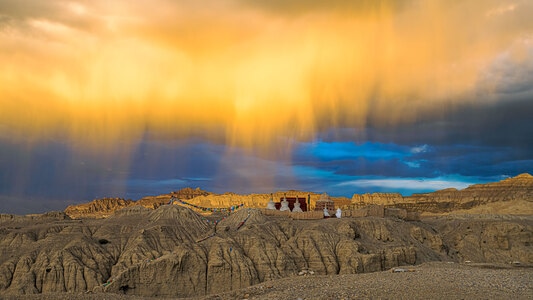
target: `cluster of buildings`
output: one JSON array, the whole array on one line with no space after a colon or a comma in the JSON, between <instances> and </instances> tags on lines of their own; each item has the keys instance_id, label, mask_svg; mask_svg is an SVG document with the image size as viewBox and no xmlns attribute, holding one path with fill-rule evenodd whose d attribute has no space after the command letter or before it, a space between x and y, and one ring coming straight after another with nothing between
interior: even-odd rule
<instances>
[{"instance_id":1,"label":"cluster of buildings","mask_svg":"<svg viewBox=\"0 0 533 300\"><path fill-rule=\"evenodd\" d=\"M420 214L415 211L410 211L401 208L389 207L382 205L373 204L369 205L359 205L359 203L346 207L342 212L340 208L335 209L335 203L330 198L327 193L323 193L316 202L314 208L311 208L310 194L307 198L295 196L291 197L283 196L279 202L274 202L272 194L264 212L268 215L289 216L294 219L314 219L327 218L331 216L336 216L337 218L346 217L391 217L401 219L408 221L420 221Z\"/></svg>"},{"instance_id":2,"label":"cluster of buildings","mask_svg":"<svg viewBox=\"0 0 533 300\"><path fill-rule=\"evenodd\" d=\"M311 211L310 199L310 195L308 195L307 200L304 198L296 196L294 197L286 197L286 195L282 198L280 198L280 202L274 202L272 194L266 208L268 210L277 210L282 212L286 211L295 213ZM334 201L332 201L327 193L323 193L320 198L315 204L314 211L322 211L325 217L329 217L335 210L335 206ZM336 214L338 218L341 215L340 208L338 208Z\"/></svg>"}]
</instances>

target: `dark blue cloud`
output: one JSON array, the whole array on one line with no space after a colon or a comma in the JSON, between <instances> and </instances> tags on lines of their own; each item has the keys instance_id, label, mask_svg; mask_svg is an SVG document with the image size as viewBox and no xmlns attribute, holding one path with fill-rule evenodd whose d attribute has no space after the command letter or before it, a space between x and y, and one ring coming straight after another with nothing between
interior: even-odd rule
<instances>
[{"instance_id":1,"label":"dark blue cloud","mask_svg":"<svg viewBox=\"0 0 533 300\"><path fill-rule=\"evenodd\" d=\"M392 144L372 143L368 142L360 144L357 144L353 142L327 142L318 141L311 143L300 143L294 154L295 158L303 158L307 157L323 161L345 159L351 159L363 157L369 159L383 159L402 158L408 156L412 153L412 150L408 147Z\"/></svg>"},{"instance_id":2,"label":"dark blue cloud","mask_svg":"<svg viewBox=\"0 0 533 300\"><path fill-rule=\"evenodd\" d=\"M301 143L294 153L293 164L304 164L331 171L340 174L356 176L361 175L383 175L396 176L409 175L413 176L419 173L420 166L425 163L425 158L420 155L431 150L427 144L409 146L403 145L376 143L366 143L358 144L351 142L324 142L320 141L313 143Z\"/></svg>"},{"instance_id":3,"label":"dark blue cloud","mask_svg":"<svg viewBox=\"0 0 533 300\"><path fill-rule=\"evenodd\" d=\"M331 189L345 195L364 192L393 191L409 194L417 192L425 192L447 187L463 188L472 183L480 183L493 181L524 172L530 172L533 168L532 160L524 160L522 150L511 147L503 147L468 145L405 145L373 143L368 142L361 144L345 142L316 142L314 143L301 143L295 152L293 163L300 171L300 178L329 178L321 182ZM312 180L301 179L302 184L310 185Z\"/></svg>"}]
</instances>

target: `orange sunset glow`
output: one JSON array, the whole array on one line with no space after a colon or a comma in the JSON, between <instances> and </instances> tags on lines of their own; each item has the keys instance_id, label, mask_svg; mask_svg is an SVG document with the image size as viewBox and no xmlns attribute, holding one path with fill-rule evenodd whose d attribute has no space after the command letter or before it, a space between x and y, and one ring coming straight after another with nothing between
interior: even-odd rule
<instances>
[{"instance_id":1,"label":"orange sunset glow","mask_svg":"<svg viewBox=\"0 0 533 300\"><path fill-rule=\"evenodd\" d=\"M285 11L283 1L277 4L225 0L194 4L187 1L123 2L90 1L80 2L56 1L53 11L22 15L28 7L18 7L19 17L5 16L1 31L0 78L2 85L0 93L4 130L35 139L44 139L60 135L77 142L92 144L98 140L111 143L118 138L139 139L146 127L174 136L186 136L199 125L225 128L225 143L243 146L266 145L278 134L308 139L319 129L341 123L345 126L364 127L370 108L381 123L411 122L419 112L430 111L435 107L452 106L458 101L475 101L472 96L478 92L488 99L495 83L484 79L496 56L508 51L515 63L520 64L533 38L524 32L523 22L530 22L525 11L504 1L469 1L451 4L447 1L415 1L401 6L397 1L363 1L358 6L342 0L325 7L300 8L296 3Z\"/></svg>"},{"instance_id":2,"label":"orange sunset glow","mask_svg":"<svg viewBox=\"0 0 533 300\"><path fill-rule=\"evenodd\" d=\"M365 143L372 129L405 128L431 118L446 118L462 108L507 103L502 91L519 83L532 68L533 31L533 2L492 0L480 1L344 1L265 1L261 0L155 1L0 1L0 140L34 150L51 141L60 141L72 152L71 157L103 155L108 161L117 160L128 173L132 168L135 151L147 136L160 141L177 141L195 138L225 147L223 152L230 156L241 150L277 158L290 165L298 144L321 140L324 132L341 135L336 129L349 130L350 142ZM406 148L432 143L423 140L406 142ZM389 136L380 142L397 143ZM276 179L271 176L267 181L274 187ZM513 79L509 79L509 70L516 70Z\"/></svg>"}]
</instances>

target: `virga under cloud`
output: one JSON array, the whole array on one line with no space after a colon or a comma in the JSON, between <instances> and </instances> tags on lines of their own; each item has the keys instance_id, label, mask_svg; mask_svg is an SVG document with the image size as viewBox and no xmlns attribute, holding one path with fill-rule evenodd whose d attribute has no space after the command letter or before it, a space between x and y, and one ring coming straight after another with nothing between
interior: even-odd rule
<instances>
[{"instance_id":1,"label":"virga under cloud","mask_svg":"<svg viewBox=\"0 0 533 300\"><path fill-rule=\"evenodd\" d=\"M1 0L0 8L0 142L6 145L0 167L6 182L2 192L8 195L35 185L23 184L38 168L33 162L20 169L19 163L27 159L14 154L22 148L30 158L39 153L51 162L54 155L43 150L51 144L60 144L68 161L53 168L60 178L76 173L80 162L106 166L111 170L82 180L97 181L112 178L121 182L146 182L196 177L222 180L229 190L243 185L264 188L282 187L281 181L307 186L295 176L299 166L322 168L321 156L298 157L302 147L316 143L339 142L340 152L351 152L348 158L330 156L329 165L351 165L359 171L338 167L325 182L351 181L344 174L380 173L384 176L424 176L438 176L449 173L438 160L439 150L456 145L474 145L480 149L493 146L511 155L510 160L496 163L507 167L477 176L495 176L531 170L533 149L531 122L533 83L533 4L529 1L309 1L215 0L209 1L65 1ZM394 148L436 147L419 160L410 157L369 159L368 147L360 145L375 145L374 154ZM142 152L164 151L175 164L165 176L144 180L138 165L149 166L155 175L164 163L138 155ZM200 173L182 160L198 163L202 159L171 158L183 149L193 149L198 141L214 159ZM220 175L233 173L235 185ZM490 165L495 152L480 160ZM165 152L161 143L178 147ZM243 150L250 161L234 160L243 157ZM90 190L87 183L79 183L83 190ZM21 179L14 179L7 173L16 173ZM232 171L227 161L236 162ZM450 168L459 169L452 161Z\"/></svg>"}]
</instances>

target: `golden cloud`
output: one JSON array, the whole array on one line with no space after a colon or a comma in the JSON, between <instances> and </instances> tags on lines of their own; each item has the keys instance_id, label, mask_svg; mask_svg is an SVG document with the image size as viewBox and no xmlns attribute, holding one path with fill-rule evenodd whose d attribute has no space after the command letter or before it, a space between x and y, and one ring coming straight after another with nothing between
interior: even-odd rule
<instances>
[{"instance_id":1,"label":"golden cloud","mask_svg":"<svg viewBox=\"0 0 533 300\"><path fill-rule=\"evenodd\" d=\"M270 147L280 136L287 139L311 139L317 131L336 126L363 128L371 117L382 125L415 121L420 114L452 107L461 101L473 100L480 89L480 79L501 53L517 48L517 41L530 38L532 5L526 1L510 3L506 1L374 1L361 5L350 5L353 1L339 1L333 10L317 1L295 1L289 8L285 1L196 1L130 1L50 1L38 10L19 6L16 1L4 3L0 15L0 136L36 140L62 137L94 148L123 140L138 141L148 131L166 138L180 138L198 134L230 145L252 148ZM532 60L528 55L514 55L518 62ZM531 50L531 43L521 43L519 49ZM481 86L481 90L490 92L490 87Z\"/></svg>"}]
</instances>

